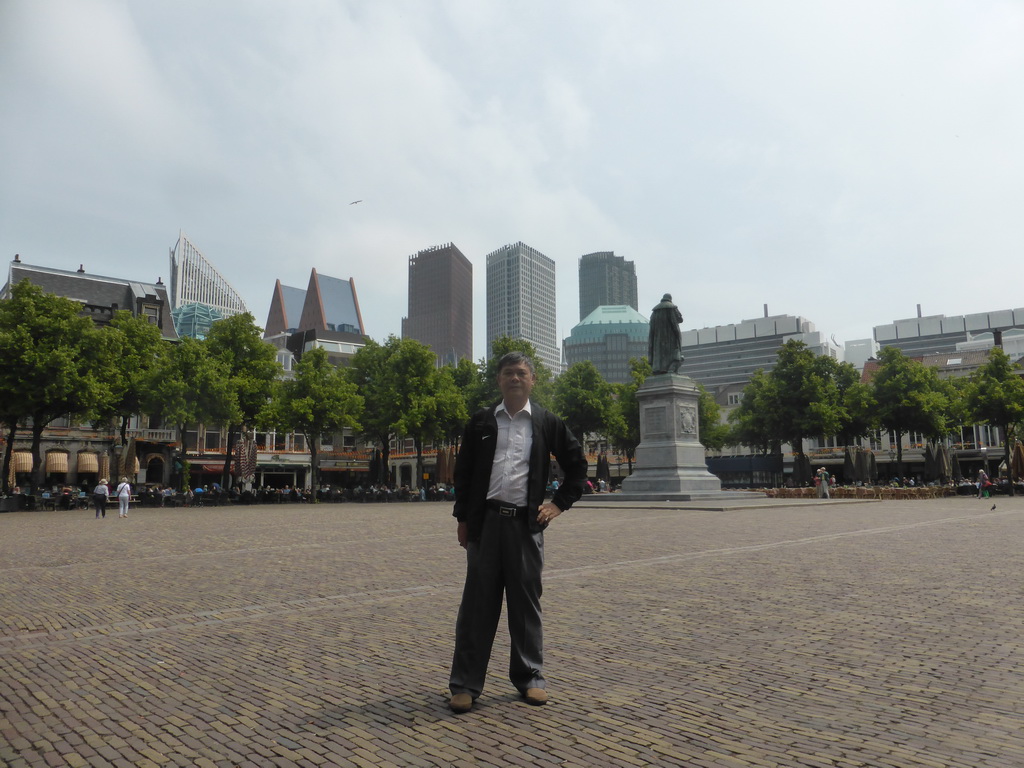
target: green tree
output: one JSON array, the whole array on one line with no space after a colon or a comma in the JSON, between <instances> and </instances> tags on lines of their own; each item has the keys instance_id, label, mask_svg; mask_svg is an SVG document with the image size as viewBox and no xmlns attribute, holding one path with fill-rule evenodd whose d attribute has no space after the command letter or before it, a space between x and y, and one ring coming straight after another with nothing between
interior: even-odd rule
<instances>
[{"instance_id":1,"label":"green tree","mask_svg":"<svg viewBox=\"0 0 1024 768\"><path fill-rule=\"evenodd\" d=\"M467 412L471 414L490 404L487 399L487 395L490 391L490 386L485 382L484 377L487 365L485 359L476 364L467 358L460 358L458 362L452 369L453 381L461 393L466 406Z\"/></svg>"},{"instance_id":2,"label":"green tree","mask_svg":"<svg viewBox=\"0 0 1024 768\"><path fill-rule=\"evenodd\" d=\"M211 356L205 342L186 336L178 342L161 348L144 388L140 404L142 412L159 417L164 423L175 426L183 469L187 469L184 436L188 424L209 423L227 423L235 413L233 394L228 385L226 370L222 361ZM185 490L188 480L185 476L181 489Z\"/></svg>"},{"instance_id":3,"label":"green tree","mask_svg":"<svg viewBox=\"0 0 1024 768\"><path fill-rule=\"evenodd\" d=\"M631 358L629 365L631 381L627 383L614 385L617 406L620 418L616 423L617 429L609 438L616 448L626 455L630 475L632 472L632 462L637 448L641 440L639 407L636 397L636 392L652 371L649 361L645 358Z\"/></svg>"},{"instance_id":4,"label":"green tree","mask_svg":"<svg viewBox=\"0 0 1024 768\"><path fill-rule=\"evenodd\" d=\"M398 401L393 388L394 375L390 366L390 359L394 345L398 341L396 337L390 336L384 346L372 339L367 339L366 343L353 357L347 374L364 400L364 413L360 421L364 439L380 445L383 467L390 467L390 440L393 434L395 418L398 408Z\"/></svg>"},{"instance_id":5,"label":"green tree","mask_svg":"<svg viewBox=\"0 0 1024 768\"><path fill-rule=\"evenodd\" d=\"M160 352L166 343L162 339L159 328L144 317L133 316L130 312L122 310L115 313L110 325L104 330L108 344L106 355L110 362L107 368L108 379L113 398L108 408L100 416L111 416L118 421L121 445L127 444L127 426L132 416L143 412L141 404L150 381L152 372L158 362Z\"/></svg>"},{"instance_id":6,"label":"green tree","mask_svg":"<svg viewBox=\"0 0 1024 768\"><path fill-rule=\"evenodd\" d=\"M599 434L610 438L623 430L619 423L623 416L616 405L614 387L605 381L591 361L582 361L572 365L555 380L553 390L554 409L561 417L570 430L584 446L587 434Z\"/></svg>"},{"instance_id":7,"label":"green tree","mask_svg":"<svg viewBox=\"0 0 1024 768\"><path fill-rule=\"evenodd\" d=\"M3 482L7 487L13 443L19 424L31 419L32 454L34 462L33 485L40 488L46 476L41 454L42 431L58 417L82 418L96 414L110 403L113 396L107 383L106 340L90 318L80 316L81 304L46 292L26 280L14 286L9 299L0 303L0 358L5 362L0 368L0 413L8 433L3 465Z\"/></svg>"},{"instance_id":8,"label":"green tree","mask_svg":"<svg viewBox=\"0 0 1024 768\"><path fill-rule=\"evenodd\" d=\"M419 487L423 481L423 449L427 442L442 440L454 422L465 423L467 416L464 398L456 386L451 370L436 367L436 357L430 347L412 339L394 339L389 365L392 374L396 409L393 415L392 428L397 435L412 438L417 453L415 486Z\"/></svg>"},{"instance_id":9,"label":"green tree","mask_svg":"<svg viewBox=\"0 0 1024 768\"><path fill-rule=\"evenodd\" d=\"M856 371L827 357L815 355L802 341L789 340L779 349L777 362L770 372L756 371L745 388L740 404L729 416L733 428L730 440L747 445L766 453L781 454L782 443L788 443L802 460L804 439L814 435L834 436L845 430L865 429L857 420L863 417L863 405L855 398L866 393L855 387ZM850 392L849 403L844 397L844 392ZM797 478L803 482L811 478ZM856 405L858 410L849 410Z\"/></svg>"},{"instance_id":10,"label":"green tree","mask_svg":"<svg viewBox=\"0 0 1024 768\"><path fill-rule=\"evenodd\" d=\"M976 421L997 426L1003 433L1004 460L1008 471L1012 476L1010 455L1012 440L1024 418L1024 385L1019 366L1011 361L1008 355L1000 348L994 348L990 351L988 361L971 375L965 393L967 410ZM1010 487L1012 496L1013 488L1012 481Z\"/></svg>"},{"instance_id":11,"label":"green tree","mask_svg":"<svg viewBox=\"0 0 1024 768\"><path fill-rule=\"evenodd\" d=\"M346 428L359 429L358 419L363 409L363 398L343 371L330 364L326 350L314 349L305 353L294 369L294 378L278 382L272 409L274 422L278 427L303 434L311 459L311 489L319 488L320 466L320 449L323 435L341 431Z\"/></svg>"},{"instance_id":12,"label":"green tree","mask_svg":"<svg viewBox=\"0 0 1024 768\"><path fill-rule=\"evenodd\" d=\"M485 362L481 362L481 378L483 389L479 394L479 401L471 404L481 408L500 401L501 396L497 383L497 367L500 360L507 352L517 351L527 355L534 364L536 382L530 399L546 408L552 408L552 374L541 361L534 346L528 341L504 336L494 340L491 345L491 357Z\"/></svg>"},{"instance_id":13,"label":"green tree","mask_svg":"<svg viewBox=\"0 0 1024 768\"><path fill-rule=\"evenodd\" d=\"M223 365L228 389L231 394L232 412L222 424L228 426L227 454L222 474L222 485L227 488L230 483L230 465L235 444L242 430L255 426L268 407L275 382L283 371L276 358L276 349L261 338L262 330L256 324L252 314L247 312L214 322L205 340L209 353Z\"/></svg>"},{"instance_id":14,"label":"green tree","mask_svg":"<svg viewBox=\"0 0 1024 768\"><path fill-rule=\"evenodd\" d=\"M437 421L437 435L434 439L450 445L456 444L470 415L464 387L460 385L460 372L457 366L445 365L437 371L439 379L435 386L441 406L438 410ZM470 361L466 360L469 365L475 368Z\"/></svg>"},{"instance_id":15,"label":"green tree","mask_svg":"<svg viewBox=\"0 0 1024 768\"><path fill-rule=\"evenodd\" d=\"M713 396L702 385L698 384L699 395L698 400L698 425L700 442L707 450L720 450L729 442L730 432L728 425L721 423L721 413L720 408Z\"/></svg>"},{"instance_id":16,"label":"green tree","mask_svg":"<svg viewBox=\"0 0 1024 768\"><path fill-rule=\"evenodd\" d=\"M778 352L778 361L769 375L776 383L774 390L781 439L791 445L797 454L803 454L803 442L805 438L817 434L829 436L836 435L843 420L838 387L831 374L831 359L820 358L801 341L791 340L785 343Z\"/></svg>"},{"instance_id":17,"label":"green tree","mask_svg":"<svg viewBox=\"0 0 1024 768\"><path fill-rule=\"evenodd\" d=\"M749 382L743 391L739 405L729 414L729 419L733 426L732 439L736 443L746 445L765 454L781 454L783 428L779 422L777 382L761 368L753 373Z\"/></svg>"},{"instance_id":18,"label":"green tree","mask_svg":"<svg viewBox=\"0 0 1024 768\"><path fill-rule=\"evenodd\" d=\"M903 355L902 351L894 347L884 347L879 354L880 367L871 381L873 398L876 404L876 422L891 435L896 444L897 454L897 474L903 476L902 437L909 432L920 432L929 437L939 436L945 433L948 413L948 388L939 380L935 370Z\"/></svg>"}]
</instances>

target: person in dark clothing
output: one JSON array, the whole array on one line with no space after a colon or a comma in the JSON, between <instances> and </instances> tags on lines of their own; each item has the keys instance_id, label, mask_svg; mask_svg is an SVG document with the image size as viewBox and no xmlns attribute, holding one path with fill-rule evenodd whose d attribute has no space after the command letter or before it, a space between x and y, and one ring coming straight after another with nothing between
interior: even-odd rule
<instances>
[{"instance_id":1,"label":"person in dark clothing","mask_svg":"<svg viewBox=\"0 0 1024 768\"><path fill-rule=\"evenodd\" d=\"M499 361L497 378L503 401L474 415L466 427L456 463L454 480L458 543L467 550L467 575L456 627L456 639L449 684L452 695L448 705L456 713L468 711L482 691L504 596L507 606L511 648L509 678L529 704L540 705L548 702L543 668L543 643L540 605L544 531L553 520L581 497L588 466L580 444L559 417L529 400L536 378L532 361L521 353L511 352ZM552 454L564 474L564 481L548 502L544 500Z\"/></svg>"}]
</instances>

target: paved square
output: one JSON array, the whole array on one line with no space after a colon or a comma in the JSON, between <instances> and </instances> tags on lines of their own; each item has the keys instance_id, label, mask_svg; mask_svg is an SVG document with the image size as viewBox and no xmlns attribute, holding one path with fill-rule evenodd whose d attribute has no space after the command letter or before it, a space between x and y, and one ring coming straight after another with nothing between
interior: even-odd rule
<instances>
[{"instance_id":1,"label":"paved square","mask_svg":"<svg viewBox=\"0 0 1024 768\"><path fill-rule=\"evenodd\" d=\"M446 679L464 566L448 504L341 504L132 511L130 518L95 520L90 511L0 514L0 764L11 766L624 766L1024 766L1024 499L968 499L785 506L778 503L716 511L592 503L561 516L548 531L545 603L550 705L525 706L505 677L507 641L500 631L487 688L472 712L457 717L447 710Z\"/></svg>"}]
</instances>

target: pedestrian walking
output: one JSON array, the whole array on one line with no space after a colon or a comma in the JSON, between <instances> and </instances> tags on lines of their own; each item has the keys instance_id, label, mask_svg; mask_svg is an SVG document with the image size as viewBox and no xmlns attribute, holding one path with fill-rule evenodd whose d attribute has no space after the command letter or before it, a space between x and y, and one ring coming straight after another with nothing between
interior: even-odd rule
<instances>
[{"instance_id":1,"label":"pedestrian walking","mask_svg":"<svg viewBox=\"0 0 1024 768\"><path fill-rule=\"evenodd\" d=\"M819 498L830 499L830 476L825 467L821 467L817 472L815 478L815 482L818 492L817 494Z\"/></svg>"},{"instance_id":2,"label":"pedestrian walking","mask_svg":"<svg viewBox=\"0 0 1024 768\"><path fill-rule=\"evenodd\" d=\"M93 500L96 513L95 516L98 519L102 517L105 518L106 505L110 494L110 490L107 484L107 479L100 479L98 484L93 490Z\"/></svg>"},{"instance_id":3,"label":"pedestrian walking","mask_svg":"<svg viewBox=\"0 0 1024 768\"><path fill-rule=\"evenodd\" d=\"M119 518L127 518L128 514L131 491L131 487L127 477L122 477L116 491L119 505Z\"/></svg>"}]
</instances>

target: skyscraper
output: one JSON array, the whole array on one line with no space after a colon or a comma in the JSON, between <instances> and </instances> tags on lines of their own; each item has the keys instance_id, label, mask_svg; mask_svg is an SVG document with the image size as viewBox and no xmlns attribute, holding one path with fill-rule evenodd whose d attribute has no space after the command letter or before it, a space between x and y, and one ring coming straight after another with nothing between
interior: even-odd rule
<instances>
[{"instance_id":1,"label":"skyscraper","mask_svg":"<svg viewBox=\"0 0 1024 768\"><path fill-rule=\"evenodd\" d=\"M494 340L503 336L530 341L544 365L556 374L561 370L556 331L556 303L555 262L530 246L519 242L502 247L486 256L487 284L487 357L491 357L491 346Z\"/></svg>"},{"instance_id":2,"label":"skyscraper","mask_svg":"<svg viewBox=\"0 0 1024 768\"><path fill-rule=\"evenodd\" d=\"M579 260L579 278L580 320L584 319L599 306L623 305L638 309L637 280L634 261L628 261L612 252L596 252L582 256Z\"/></svg>"},{"instance_id":3,"label":"skyscraper","mask_svg":"<svg viewBox=\"0 0 1024 768\"><path fill-rule=\"evenodd\" d=\"M430 346L441 364L454 363L461 358L472 359L472 263L451 243L422 250L408 257L408 314L402 321L402 337L414 339Z\"/></svg>"}]
</instances>

